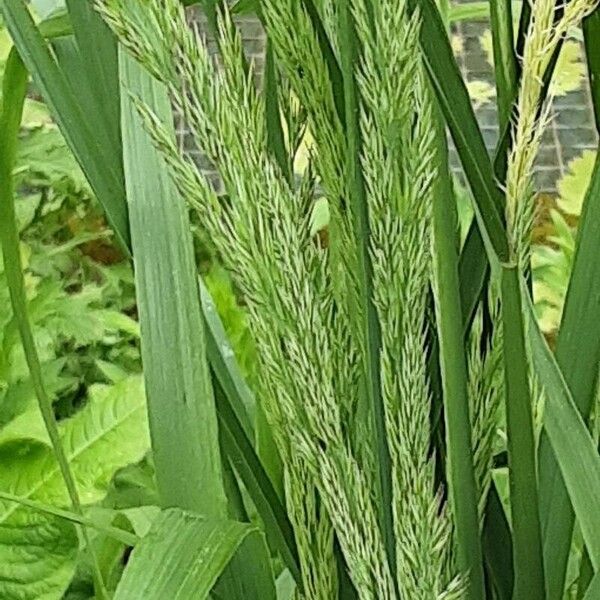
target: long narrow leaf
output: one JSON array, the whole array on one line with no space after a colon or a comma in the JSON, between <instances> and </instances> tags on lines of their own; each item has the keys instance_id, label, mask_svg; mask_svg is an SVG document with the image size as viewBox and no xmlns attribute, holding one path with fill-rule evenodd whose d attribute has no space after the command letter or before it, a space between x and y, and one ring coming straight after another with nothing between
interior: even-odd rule
<instances>
[{"instance_id":1,"label":"long narrow leaf","mask_svg":"<svg viewBox=\"0 0 600 600\"><path fill-rule=\"evenodd\" d=\"M600 157L598 157L582 210L572 271L566 298L556 351L557 360L573 398L584 419L589 416L593 404L600 353L600 270L597 263L600 211ZM560 598L564 588L574 520L573 510L564 484L560 477L558 465L547 436L543 430L539 448L539 464L542 524L544 539L544 557L547 574L548 592L551 599ZM584 21L585 42L596 125L600 133L600 14L597 10Z\"/></svg>"},{"instance_id":2,"label":"long narrow leaf","mask_svg":"<svg viewBox=\"0 0 600 600\"><path fill-rule=\"evenodd\" d=\"M297 561L290 559L296 552L295 540L289 534L290 528L289 521L280 500L275 504L274 496L267 492L269 479L259 458L258 465L254 464L250 454L240 453L237 446L254 448L252 429L246 410L248 402L248 389L230 355L231 347L218 332L215 328L216 324L224 331L216 312L208 314L203 304L204 328L205 326L208 359L225 393L218 404L225 407L228 415L234 415L239 426L236 430L241 439L235 441L235 447L225 443L224 448L230 458L237 463L237 468L259 513L266 523L273 522L278 530L269 535L269 539L281 539L286 541L280 545L289 547L287 552L282 551L282 555L292 573L298 573ZM129 236L126 220L118 218L121 211L119 203L123 204L123 212L126 212L125 194L110 196L99 196L100 202L119 239L128 240ZM72 131L77 129L79 121L69 112L70 100L62 103L59 95L54 109L62 116L57 122L67 141L78 138ZM66 15L62 14L40 24L40 31L45 35L58 37L67 35L72 32L70 22ZM81 160L91 163L82 170L87 174L94 171L94 156L90 154L83 154ZM42 94L47 102L51 100L48 89L42 88ZM131 250L128 242L124 249L130 254ZM280 515L277 519L271 519L270 514ZM82 113L86 112L87 105L82 104ZM38 63L32 63L33 68L37 68Z\"/></svg>"},{"instance_id":3,"label":"long narrow leaf","mask_svg":"<svg viewBox=\"0 0 600 600\"><path fill-rule=\"evenodd\" d=\"M412 0L412 4L419 9L422 21L421 32L421 44L426 68L448 125L475 198L475 207L485 227L489 241L497 257L503 262L508 259L508 247L501 213L502 197L496 184L494 175L481 132L477 124L466 87L454 58L448 37L434 0Z\"/></svg>"},{"instance_id":4,"label":"long narrow leaf","mask_svg":"<svg viewBox=\"0 0 600 600\"><path fill-rule=\"evenodd\" d=\"M139 538L130 532L87 517L81 514L61 509L54 506L34 501L27 498L23 498L0 490L0 499L18 504L36 511L63 519L79 525L82 525L96 530L104 534L129 546L134 546L139 542Z\"/></svg>"},{"instance_id":5,"label":"long narrow leaf","mask_svg":"<svg viewBox=\"0 0 600 600\"><path fill-rule=\"evenodd\" d=\"M183 200L176 192L146 131L130 96L122 94L122 112L123 153L129 211L132 227L132 242L142 338L142 355L146 385L149 419L159 492L164 506L175 506L196 511L207 516L225 517L226 507L219 448L216 411L205 353L204 332L188 214ZM126 89L148 103L168 124L171 119L171 110L165 90L125 53L120 52L120 72Z\"/></svg>"},{"instance_id":6,"label":"long narrow leaf","mask_svg":"<svg viewBox=\"0 0 600 600\"><path fill-rule=\"evenodd\" d=\"M592 563L595 571L600 570L600 456L593 440L572 397L567 384L537 325L531 302L529 302L528 311L529 320L528 335L533 361L546 394L546 402L544 412L544 427L552 445Z\"/></svg>"},{"instance_id":7,"label":"long narrow leaf","mask_svg":"<svg viewBox=\"0 0 600 600\"><path fill-rule=\"evenodd\" d=\"M600 9L596 9L596 11L586 18L583 24L583 29L588 70L590 77L590 85L592 93L594 112L597 130L600 132Z\"/></svg>"},{"instance_id":8,"label":"long narrow leaf","mask_svg":"<svg viewBox=\"0 0 600 600\"><path fill-rule=\"evenodd\" d=\"M477 505L477 496L472 451L471 422L467 391L467 369L463 338L463 324L458 273L458 231L456 209L448 167L448 157L444 126L438 125L438 183L433 206L433 222L436 274L436 302L442 383L445 410L448 463L447 469L450 488L450 498L454 514L459 567L461 572L469 573L469 598L482 600L485 596L482 555Z\"/></svg>"},{"instance_id":9,"label":"long narrow leaf","mask_svg":"<svg viewBox=\"0 0 600 600\"><path fill-rule=\"evenodd\" d=\"M506 408L507 440L515 574L514 595L515 600L545 600L545 582L543 569L541 532L538 501L535 444L527 358L519 276L516 266L506 267L502 268L501 292Z\"/></svg>"},{"instance_id":10,"label":"long narrow leaf","mask_svg":"<svg viewBox=\"0 0 600 600\"><path fill-rule=\"evenodd\" d=\"M514 100L517 94L517 74L518 66L514 46L512 4L510 0L490 0L490 13L492 29L493 48L498 108L500 129L504 127L509 123Z\"/></svg>"},{"instance_id":11,"label":"long narrow leaf","mask_svg":"<svg viewBox=\"0 0 600 600\"><path fill-rule=\"evenodd\" d=\"M562 321L557 341L556 357L573 399L583 418L589 417L595 395L600 354L600 265L597 261L600 236L600 157L598 157L590 186L585 199L581 216L572 273L565 302ZM539 456L539 468L541 503L541 513L544 541L544 555L551 598L558 598L563 591L573 527L573 511L547 433L543 432L540 439Z\"/></svg>"}]
</instances>

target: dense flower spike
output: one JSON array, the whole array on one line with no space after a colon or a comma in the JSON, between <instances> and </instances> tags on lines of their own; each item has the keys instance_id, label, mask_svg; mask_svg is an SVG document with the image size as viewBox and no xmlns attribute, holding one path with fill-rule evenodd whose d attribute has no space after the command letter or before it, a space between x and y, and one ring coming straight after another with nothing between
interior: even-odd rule
<instances>
[{"instance_id":1,"label":"dense flower spike","mask_svg":"<svg viewBox=\"0 0 600 600\"><path fill-rule=\"evenodd\" d=\"M357 415L359 339L355 339L351 315L355 290L350 219L343 200L347 196L344 157L345 136L311 20L301 4L287 0L267 0L262 9L270 40L289 88L302 106L313 141L309 168L296 189L289 186L266 149L264 100L257 94L244 61L240 39L226 11L218 19L221 66L212 63L199 36L185 27L185 15L176 0L162 0L140 10L142 3L104 0L99 9L131 53L168 87L173 103L185 117L199 146L219 169L228 198L218 197L148 109L138 102L138 107L182 194L200 213L205 226L245 297L260 358L261 396L285 465L287 502L299 546L305 598L333 598L338 583L333 551L333 531L339 540L353 582L361 598L382 599L403 596L426 599L458 597L463 591L452 568L451 522L437 491L429 443L430 398L424 353L426 300L431 274L429 238L433 148L430 104L418 47L418 18L409 16L407 4L388 1L377 4L373 29L363 0L352 2L361 48L358 82L362 99L360 123L364 140L363 163L372 236L370 247L374 268L375 302L383 334L380 366L392 460L397 582L385 555L373 489L373 459L362 441L370 425ZM311 235L310 216L315 197L314 172L330 206L331 217L328 248ZM329 34L336 32L331 4L320 7L329 14Z\"/></svg>"}]
</instances>

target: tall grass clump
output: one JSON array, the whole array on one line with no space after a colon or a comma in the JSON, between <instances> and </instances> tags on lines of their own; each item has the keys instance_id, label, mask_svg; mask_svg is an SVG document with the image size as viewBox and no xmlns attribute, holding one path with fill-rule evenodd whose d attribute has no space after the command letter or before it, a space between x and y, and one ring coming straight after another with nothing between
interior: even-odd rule
<instances>
[{"instance_id":1,"label":"tall grass clump","mask_svg":"<svg viewBox=\"0 0 600 600\"><path fill-rule=\"evenodd\" d=\"M150 430L161 510L149 533L138 541L114 596L118 600L149 598L275 598L274 571L293 584L285 599L563 600L567 562L577 563L578 597L592 600L600 584L600 511L600 457L588 428L600 358L600 271L593 266L600 196L598 168L588 191L556 358L540 333L531 308L530 244L535 206L533 166L551 112L547 89L564 36L584 20L591 74L598 78L599 29L594 0L574 0L558 8L549 0L537 0L523 10L515 42L512 35L511 2L495 0L492 10L503 138L492 166L450 46L444 21L433 0L264 0L251 4L264 26L267 41L265 89L257 90L255 67L247 58L232 12L227 3L203 2L219 51L213 57L197 28L189 25L180 0L96 0L94 7L119 42L116 77L119 82L122 173L104 169L121 181L125 208L97 184L97 194L135 266ZM253 395L242 380L203 282L198 293L190 220L198 224L232 279L245 309L256 353ZM75 153L93 176L103 178L81 116L69 110L69 82L49 84L44 75L62 56L49 51L20 0L1 0L16 46L57 113ZM447 130L451 134L471 189L474 215L465 240L460 239L456 200L448 159ZM218 170L223 189L218 193L174 136L171 107L183 118L197 147ZM587 369L563 359L575 336L591 358ZM266 457L258 431L260 414L274 446ZM85 22L69 6L75 35ZM328 218L315 228L315 214L326 206ZM116 218L125 209L132 233ZM158 572L155 582L144 581L151 568ZM281 459L282 480L273 464Z\"/></svg>"}]
</instances>

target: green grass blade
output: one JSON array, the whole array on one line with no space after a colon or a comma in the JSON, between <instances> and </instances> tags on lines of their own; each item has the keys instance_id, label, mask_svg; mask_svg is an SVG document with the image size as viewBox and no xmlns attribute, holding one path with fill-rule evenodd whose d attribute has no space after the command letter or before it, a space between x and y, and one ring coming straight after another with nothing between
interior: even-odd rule
<instances>
[{"instance_id":1,"label":"green grass blade","mask_svg":"<svg viewBox=\"0 0 600 600\"><path fill-rule=\"evenodd\" d=\"M600 356L600 265L598 261L598 241L600 237L600 157L598 157L590 186L585 199L581 216L571 277L568 288L556 348L556 357L574 401L584 419L588 418L594 402ZM565 580L567 564L573 529L573 513L569 500L550 441L546 433L542 431L539 450L539 467L541 502L541 514L544 539L544 554L548 579L550 598L561 598Z\"/></svg>"},{"instance_id":2,"label":"green grass blade","mask_svg":"<svg viewBox=\"0 0 600 600\"><path fill-rule=\"evenodd\" d=\"M293 530L284 507L277 493L248 437L244 435L242 426L231 409L231 405L226 399L221 389L217 387L215 391L222 440L230 461L247 490L264 524L266 536L271 548L279 552L282 558L299 586L301 583L298 556Z\"/></svg>"},{"instance_id":3,"label":"green grass blade","mask_svg":"<svg viewBox=\"0 0 600 600\"><path fill-rule=\"evenodd\" d=\"M517 94L517 75L518 65L514 48L512 5L511 0L490 0L490 14L493 44L497 99L500 129L509 123L514 100Z\"/></svg>"},{"instance_id":4,"label":"green grass blade","mask_svg":"<svg viewBox=\"0 0 600 600\"><path fill-rule=\"evenodd\" d=\"M82 514L60 509L54 506L34 501L27 498L23 498L0 490L0 499L5 501L12 502L42 513L60 518L82 526L94 529L99 532L103 533L115 540L119 541L128 546L134 547L139 541L139 537L123 529L106 524L99 520L98 521L84 516Z\"/></svg>"},{"instance_id":5,"label":"green grass blade","mask_svg":"<svg viewBox=\"0 0 600 600\"><path fill-rule=\"evenodd\" d=\"M216 322L223 333L223 329L216 311L210 314L203 307L208 359L225 393L219 405L226 405L229 414L235 414L241 428L240 436L246 436L240 441L236 441L237 445L253 448L253 437L251 424L245 409L246 403L252 404L246 397L249 391L237 367L229 356L230 343L217 332ZM283 557L288 556L288 566L292 572L297 572L297 562L292 561L289 557L296 555L295 540L289 534L289 523L286 512L284 518L281 500L276 503L273 496L260 488L267 488L268 477L260 460L258 464L262 469L262 474L246 455L240 456L237 448L231 447L226 443L225 449L231 459L238 462L238 472L247 474L244 482L253 501L266 521L273 520L267 513L279 515L274 521L280 530L272 534L273 538L285 539L284 545L290 549L287 553L282 552ZM117 202L104 202L105 197L98 197L118 238L125 240L130 239L126 220L119 218L120 209ZM64 14L39 24L41 33L50 37L60 37L72 32L70 21ZM63 113L58 123L65 137L69 140L68 129L75 126L69 117L67 104L58 104L58 110ZM85 167L83 172L89 175L95 167L90 164ZM94 157L89 154L81 156L84 161L93 162ZM126 212L125 196L118 197ZM88 110L85 103L82 107L83 114ZM131 249L128 243L125 249L130 255ZM247 462L244 468L240 467L240 462ZM254 497L255 492L262 497Z\"/></svg>"},{"instance_id":6,"label":"green grass blade","mask_svg":"<svg viewBox=\"0 0 600 600\"><path fill-rule=\"evenodd\" d=\"M372 284L372 268L369 251L370 236L368 210L360 157L361 139L359 123L359 100L354 69L357 58L356 37L349 0L345 0L339 4L339 38L344 88L347 131L347 155L346 160L349 176L349 195L348 201L352 211L356 244L355 252L357 269L356 278L358 282L360 335L363 343L363 370L366 405L372 416L374 438L370 447L377 459L377 473L379 505L380 509L379 520L390 568L395 572L395 543L393 531L391 468L391 462L386 434L384 408L380 385L380 338L379 323L373 301Z\"/></svg>"},{"instance_id":7,"label":"green grass blade","mask_svg":"<svg viewBox=\"0 0 600 600\"><path fill-rule=\"evenodd\" d=\"M138 303L142 336L142 350L152 444L159 491L164 506L176 506L198 512L207 516L222 517L227 514L219 448L216 411L205 353L204 332L189 219L184 201L177 193L128 93L137 95L167 122L171 123L171 109L164 88L154 81L125 52L120 52L121 77L127 91L122 94L122 125L124 165L130 217Z\"/></svg>"},{"instance_id":8,"label":"green grass blade","mask_svg":"<svg viewBox=\"0 0 600 600\"><path fill-rule=\"evenodd\" d=\"M544 427L552 445L593 566L595 571L600 570L600 455L580 412L574 401L567 384L554 357L548 347L537 325L530 300L528 309L529 317L528 335L534 364L546 394L546 402L544 412Z\"/></svg>"},{"instance_id":9,"label":"green grass blade","mask_svg":"<svg viewBox=\"0 0 600 600\"><path fill-rule=\"evenodd\" d=\"M518 268L503 266L501 278L502 316L506 406L507 440L511 510L512 518L514 565L515 572L514 595L515 600L545 600L545 589L538 499L535 443L527 357Z\"/></svg>"},{"instance_id":10,"label":"green grass blade","mask_svg":"<svg viewBox=\"0 0 600 600\"><path fill-rule=\"evenodd\" d=\"M467 389L467 370L463 331L463 324L458 273L458 228L456 210L448 167L448 157L444 126L438 123L438 180L433 206L434 255L436 278L436 304L441 374L445 410L447 449L447 471L457 547L457 561L460 572L469 573L469 598L483 600L485 596L481 542L480 538L476 487L472 451L472 438Z\"/></svg>"},{"instance_id":11,"label":"green grass blade","mask_svg":"<svg viewBox=\"0 0 600 600\"><path fill-rule=\"evenodd\" d=\"M501 211L502 200L484 142L473 111L467 90L453 55L449 40L437 8L433 0L412 0L413 5L418 7L422 19L421 34L421 46L423 51L425 66L448 125L475 199L475 207L488 235L491 246L500 260L505 262L508 258L508 249Z\"/></svg>"},{"instance_id":12,"label":"green grass blade","mask_svg":"<svg viewBox=\"0 0 600 600\"><path fill-rule=\"evenodd\" d=\"M483 531L483 543L488 577L495 590L499 600L512 600L514 577L512 543L511 533L507 518L495 484L493 484L488 492Z\"/></svg>"},{"instance_id":13,"label":"green grass blade","mask_svg":"<svg viewBox=\"0 0 600 600\"><path fill-rule=\"evenodd\" d=\"M129 241L127 215L122 177L114 168L114 148L107 147L98 143L93 126L73 92L59 67L54 60L38 29L35 25L23 0L4 0L0 6L8 29L26 67L32 75L37 86L98 198L107 208L106 213L119 241L126 247Z\"/></svg>"},{"instance_id":14,"label":"green grass blade","mask_svg":"<svg viewBox=\"0 0 600 600\"><path fill-rule=\"evenodd\" d=\"M202 600L207 598L220 577L230 586L227 600L275 600L275 589L267 553L260 532L250 525L232 521L208 519L177 509L170 509L162 512L153 524L150 530L133 551L113 600L164 600L174 598L182 600ZM228 578L227 568L239 553L254 557L253 561L243 561L253 567L242 573L243 579L231 581L237 568L231 569L232 573Z\"/></svg>"},{"instance_id":15,"label":"green grass blade","mask_svg":"<svg viewBox=\"0 0 600 600\"><path fill-rule=\"evenodd\" d=\"M85 65L85 71L88 87L97 106L94 118L102 121L111 146L115 151L114 161L116 170L122 173L122 164L118 149L120 145L120 95L118 75L118 67L117 44L115 37L94 8L93 1L66 0L77 48L79 60ZM68 65L63 70L67 79L69 76ZM81 88L76 88L77 93L81 93Z\"/></svg>"},{"instance_id":16,"label":"green grass blade","mask_svg":"<svg viewBox=\"0 0 600 600\"><path fill-rule=\"evenodd\" d=\"M28 81L28 73L19 55L13 47L9 55L3 76L2 103L0 117L0 138L3 142L0 151L0 233L4 270L9 290L14 317L17 323L26 360L38 405L74 511L78 513L83 512L74 477L61 442L53 407L44 384L41 366L29 319L14 202L13 178L12 173L14 165L18 138ZM92 551L92 562L96 593L102 600L108 596L101 577L96 557ZM89 547L89 540L87 529L83 526L82 533Z\"/></svg>"},{"instance_id":17,"label":"green grass blade","mask_svg":"<svg viewBox=\"0 0 600 600\"><path fill-rule=\"evenodd\" d=\"M600 360L600 328L599 324L600 306L600 270L597 264L598 241L600 233L600 158L599 156L585 200L581 216L573 265L557 342L556 357L572 396L584 419L589 416L593 404L596 382L597 367ZM574 520L573 510L547 435L544 430L540 439L539 460L542 523L544 536L544 556L548 578L548 590L550 599L560 598L564 588ZM583 26L591 89L597 128L600 132L600 12L598 10L585 20Z\"/></svg>"}]
</instances>

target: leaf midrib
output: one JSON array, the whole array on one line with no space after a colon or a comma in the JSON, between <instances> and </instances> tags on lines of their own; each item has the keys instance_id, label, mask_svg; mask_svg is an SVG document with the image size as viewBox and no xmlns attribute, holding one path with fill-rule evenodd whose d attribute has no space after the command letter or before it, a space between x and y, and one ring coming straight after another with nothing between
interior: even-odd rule
<instances>
[{"instance_id":1,"label":"leaf midrib","mask_svg":"<svg viewBox=\"0 0 600 600\"><path fill-rule=\"evenodd\" d=\"M129 418L137 411L144 408L144 402L141 400L139 404L127 412L122 418L117 421L109 428L104 430L98 435L93 437L72 454L67 455L70 464L101 439L120 425ZM53 468L49 470L47 475L39 479L36 483L22 498L29 499L54 477L60 473L60 468L53 454L49 453L47 459L53 462ZM0 514L0 524L4 523L13 513L23 508L17 504L13 504L4 514ZM64 435L62 435L61 440L63 439Z\"/></svg>"}]
</instances>

